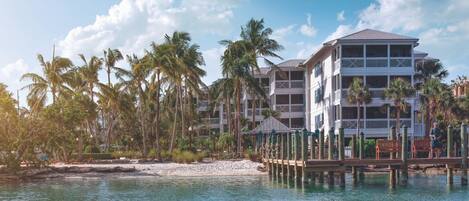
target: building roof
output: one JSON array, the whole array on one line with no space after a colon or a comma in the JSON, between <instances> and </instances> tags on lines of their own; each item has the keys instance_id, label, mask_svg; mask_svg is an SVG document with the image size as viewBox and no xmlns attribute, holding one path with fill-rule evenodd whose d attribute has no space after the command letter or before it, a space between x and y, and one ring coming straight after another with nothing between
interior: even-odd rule
<instances>
[{"instance_id":1,"label":"building roof","mask_svg":"<svg viewBox=\"0 0 469 201\"><path fill-rule=\"evenodd\" d=\"M273 117L268 117L261 122L259 126L257 126L257 127L248 133L252 134L256 134L260 132L265 133L271 133L273 129L277 133L281 133L290 132L290 129L285 125L275 118Z\"/></svg>"},{"instance_id":2,"label":"building roof","mask_svg":"<svg viewBox=\"0 0 469 201\"><path fill-rule=\"evenodd\" d=\"M401 35L393 33L386 32L370 29L365 29L339 38L339 40L418 40L417 38Z\"/></svg>"},{"instance_id":3,"label":"building roof","mask_svg":"<svg viewBox=\"0 0 469 201\"><path fill-rule=\"evenodd\" d=\"M279 67L297 67L305 60L303 59L288 59L290 60L286 60L276 65Z\"/></svg>"}]
</instances>

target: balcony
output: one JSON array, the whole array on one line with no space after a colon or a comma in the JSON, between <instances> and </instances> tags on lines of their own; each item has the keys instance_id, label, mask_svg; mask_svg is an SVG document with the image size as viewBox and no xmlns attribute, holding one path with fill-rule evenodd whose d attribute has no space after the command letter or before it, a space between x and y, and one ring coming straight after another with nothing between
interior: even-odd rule
<instances>
[{"instance_id":1,"label":"balcony","mask_svg":"<svg viewBox=\"0 0 469 201\"><path fill-rule=\"evenodd\" d=\"M287 81L276 81L275 84L275 88L289 88L289 82Z\"/></svg>"},{"instance_id":2,"label":"balcony","mask_svg":"<svg viewBox=\"0 0 469 201\"><path fill-rule=\"evenodd\" d=\"M390 61L390 67L412 67L412 58L404 57L402 58L391 58Z\"/></svg>"},{"instance_id":3,"label":"balcony","mask_svg":"<svg viewBox=\"0 0 469 201\"><path fill-rule=\"evenodd\" d=\"M360 122L360 128L373 129L387 129L393 126L395 126L396 120L394 119L361 119ZM345 129L356 129L357 127L357 120L355 119L342 119L344 120L339 120L335 121L335 127L338 128L342 127ZM411 128L411 119L406 118L408 119L402 119L400 120L401 124L400 125L401 127L405 125L409 128Z\"/></svg>"},{"instance_id":4,"label":"balcony","mask_svg":"<svg viewBox=\"0 0 469 201\"><path fill-rule=\"evenodd\" d=\"M340 64L341 68L363 68L364 66L364 59L362 58L341 58L340 61L341 62Z\"/></svg>"},{"instance_id":5,"label":"balcony","mask_svg":"<svg viewBox=\"0 0 469 201\"><path fill-rule=\"evenodd\" d=\"M284 104L282 105L276 105L276 110L280 112L304 112L304 105L302 104Z\"/></svg>"},{"instance_id":6,"label":"balcony","mask_svg":"<svg viewBox=\"0 0 469 201\"><path fill-rule=\"evenodd\" d=\"M387 67L388 65L388 60L385 56L384 58L382 57L379 57L375 58L367 58L366 61L366 67Z\"/></svg>"},{"instance_id":7,"label":"balcony","mask_svg":"<svg viewBox=\"0 0 469 201\"><path fill-rule=\"evenodd\" d=\"M218 124L220 123L220 119L218 118L204 118L201 120L205 123L212 124L210 125Z\"/></svg>"}]
</instances>

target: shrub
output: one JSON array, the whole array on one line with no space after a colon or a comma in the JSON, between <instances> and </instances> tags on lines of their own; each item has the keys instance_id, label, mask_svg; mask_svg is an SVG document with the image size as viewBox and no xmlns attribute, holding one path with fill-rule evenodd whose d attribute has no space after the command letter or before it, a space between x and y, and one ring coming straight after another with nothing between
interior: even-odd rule
<instances>
[{"instance_id":1,"label":"shrub","mask_svg":"<svg viewBox=\"0 0 469 201\"><path fill-rule=\"evenodd\" d=\"M112 152L112 158L118 159L122 157L128 158L131 159L136 159L141 158L143 157L141 152L137 151L116 151Z\"/></svg>"},{"instance_id":2,"label":"shrub","mask_svg":"<svg viewBox=\"0 0 469 201\"><path fill-rule=\"evenodd\" d=\"M174 162L179 163L185 163L187 164L197 161L199 162L202 161L205 156L206 156L206 152L202 152L194 153L189 151L185 151L175 150L174 152L173 150L172 158Z\"/></svg>"},{"instance_id":3,"label":"shrub","mask_svg":"<svg viewBox=\"0 0 469 201\"><path fill-rule=\"evenodd\" d=\"M111 159L113 158L112 154L108 153L83 153L82 156L83 160L106 160ZM71 159L73 160L77 160L78 158L78 154L75 153L71 155Z\"/></svg>"},{"instance_id":4,"label":"shrub","mask_svg":"<svg viewBox=\"0 0 469 201\"><path fill-rule=\"evenodd\" d=\"M86 146L84 150L84 153L100 153L100 152L99 148L94 145L88 145L90 146Z\"/></svg>"}]
</instances>

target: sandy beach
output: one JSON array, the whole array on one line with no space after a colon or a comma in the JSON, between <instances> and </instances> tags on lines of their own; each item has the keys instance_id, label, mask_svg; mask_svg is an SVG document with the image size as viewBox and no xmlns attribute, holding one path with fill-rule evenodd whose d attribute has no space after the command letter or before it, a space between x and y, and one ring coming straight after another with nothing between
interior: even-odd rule
<instances>
[{"instance_id":1,"label":"sandy beach","mask_svg":"<svg viewBox=\"0 0 469 201\"><path fill-rule=\"evenodd\" d=\"M138 163L120 164L64 164L62 163L52 164L51 167L62 168L66 167L89 168L114 168L118 167L125 168L135 168L135 172L121 173L96 173L74 174L61 175L65 177L70 176L104 176L108 175L133 176L175 176L188 177L211 176L250 176L267 175L267 173L259 171L257 168L263 164L247 160L231 161L227 160L225 161L214 161L189 164L167 163L156 163L144 164Z\"/></svg>"}]
</instances>

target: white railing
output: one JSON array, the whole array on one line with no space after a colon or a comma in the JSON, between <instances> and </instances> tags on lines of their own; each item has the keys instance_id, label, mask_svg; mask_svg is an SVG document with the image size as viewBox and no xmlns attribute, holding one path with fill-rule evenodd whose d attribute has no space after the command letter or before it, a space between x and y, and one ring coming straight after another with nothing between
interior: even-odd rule
<instances>
[{"instance_id":1,"label":"white railing","mask_svg":"<svg viewBox=\"0 0 469 201\"><path fill-rule=\"evenodd\" d=\"M352 120L341 120L340 125L338 125L343 127L341 128L348 129L356 129L357 127L357 120L350 119ZM364 128L364 120L360 120L360 128ZM336 127L339 128L341 127Z\"/></svg>"},{"instance_id":2,"label":"white railing","mask_svg":"<svg viewBox=\"0 0 469 201\"><path fill-rule=\"evenodd\" d=\"M289 82L287 81L276 81L275 84L275 88L289 88Z\"/></svg>"},{"instance_id":3,"label":"white railing","mask_svg":"<svg viewBox=\"0 0 469 201\"><path fill-rule=\"evenodd\" d=\"M388 128L388 120L386 119L366 119L366 128Z\"/></svg>"},{"instance_id":4,"label":"white railing","mask_svg":"<svg viewBox=\"0 0 469 201\"><path fill-rule=\"evenodd\" d=\"M340 100L341 98L341 89L339 89L335 91L334 94L334 100Z\"/></svg>"},{"instance_id":5,"label":"white railing","mask_svg":"<svg viewBox=\"0 0 469 201\"><path fill-rule=\"evenodd\" d=\"M388 61L387 57L378 57L374 58L367 58L366 61L366 67L387 67L388 65Z\"/></svg>"},{"instance_id":6,"label":"white railing","mask_svg":"<svg viewBox=\"0 0 469 201\"><path fill-rule=\"evenodd\" d=\"M370 89L371 98L383 98L384 96L384 89Z\"/></svg>"},{"instance_id":7,"label":"white railing","mask_svg":"<svg viewBox=\"0 0 469 201\"><path fill-rule=\"evenodd\" d=\"M289 105L287 104L283 105L276 105L276 110L280 112L289 112Z\"/></svg>"},{"instance_id":8,"label":"white railing","mask_svg":"<svg viewBox=\"0 0 469 201\"><path fill-rule=\"evenodd\" d=\"M293 104L295 105L291 105L290 108L290 112L304 112L304 105L302 104Z\"/></svg>"},{"instance_id":9,"label":"white railing","mask_svg":"<svg viewBox=\"0 0 469 201\"><path fill-rule=\"evenodd\" d=\"M303 88L304 86L304 81L302 80L292 80L290 84L290 88Z\"/></svg>"},{"instance_id":10,"label":"white railing","mask_svg":"<svg viewBox=\"0 0 469 201\"><path fill-rule=\"evenodd\" d=\"M390 58L390 67L412 67L412 58L406 57L400 57L396 58Z\"/></svg>"},{"instance_id":11,"label":"white railing","mask_svg":"<svg viewBox=\"0 0 469 201\"><path fill-rule=\"evenodd\" d=\"M341 68L360 68L364 67L364 59L362 58L342 58L340 59L341 63L341 65L340 63Z\"/></svg>"}]
</instances>

